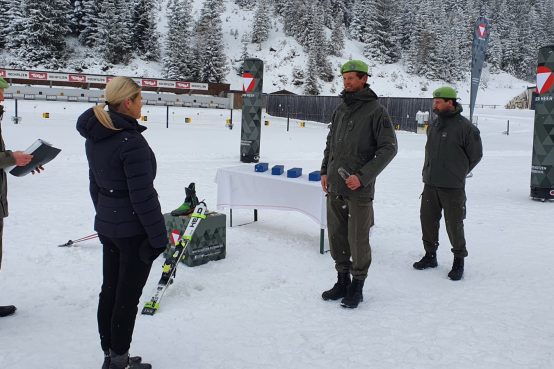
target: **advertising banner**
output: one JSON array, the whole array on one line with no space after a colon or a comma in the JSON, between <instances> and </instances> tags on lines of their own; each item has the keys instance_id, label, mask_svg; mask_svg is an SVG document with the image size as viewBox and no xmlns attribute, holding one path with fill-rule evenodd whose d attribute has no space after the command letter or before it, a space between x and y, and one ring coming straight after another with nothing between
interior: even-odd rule
<instances>
[{"instance_id":1,"label":"advertising banner","mask_svg":"<svg viewBox=\"0 0 554 369\"><path fill-rule=\"evenodd\" d=\"M243 69L243 102L241 128L240 161L246 163L259 162L260 152L261 124L262 97L263 79L263 61L255 58L248 58L244 60Z\"/></svg>"},{"instance_id":2,"label":"advertising banner","mask_svg":"<svg viewBox=\"0 0 554 369\"><path fill-rule=\"evenodd\" d=\"M536 83L535 112L533 147L531 173L531 191L530 195L532 198L544 201L548 199L554 199L554 88L554 77L553 73L554 69L554 45L539 48Z\"/></svg>"},{"instance_id":3,"label":"advertising banner","mask_svg":"<svg viewBox=\"0 0 554 369\"><path fill-rule=\"evenodd\" d=\"M485 57L486 49L488 44L490 28L491 28L491 23L489 19L484 17L479 17L475 24L472 48L471 77L470 104L470 121L472 121L476 98L480 82L481 75Z\"/></svg>"}]
</instances>

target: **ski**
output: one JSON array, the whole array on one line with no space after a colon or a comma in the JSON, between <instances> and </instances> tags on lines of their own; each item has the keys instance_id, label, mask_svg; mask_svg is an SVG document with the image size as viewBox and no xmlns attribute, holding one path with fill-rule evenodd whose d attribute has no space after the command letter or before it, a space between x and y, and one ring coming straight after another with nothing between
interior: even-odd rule
<instances>
[{"instance_id":1,"label":"ski","mask_svg":"<svg viewBox=\"0 0 554 369\"><path fill-rule=\"evenodd\" d=\"M142 314L147 315L154 315L159 308L162 297L169 286L173 281L178 264L184 255L186 249L191 240L196 229L201 220L206 218L206 205L204 202L200 202L195 208L194 212L190 216L190 220L183 234L175 244L174 252L166 258L162 268L162 275L159 281L153 296L148 302L146 302L142 310Z\"/></svg>"}]
</instances>

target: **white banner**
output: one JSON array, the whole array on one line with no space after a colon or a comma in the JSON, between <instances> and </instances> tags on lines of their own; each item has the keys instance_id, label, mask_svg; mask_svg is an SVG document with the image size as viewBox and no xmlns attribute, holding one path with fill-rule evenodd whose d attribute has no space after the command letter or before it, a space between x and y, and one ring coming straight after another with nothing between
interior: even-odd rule
<instances>
[{"instance_id":1,"label":"white banner","mask_svg":"<svg viewBox=\"0 0 554 369\"><path fill-rule=\"evenodd\" d=\"M59 81L68 81L68 74L54 73L48 73L48 80Z\"/></svg>"},{"instance_id":2,"label":"white banner","mask_svg":"<svg viewBox=\"0 0 554 369\"><path fill-rule=\"evenodd\" d=\"M79 74L63 73L54 73L39 71L24 71L4 69L0 69L0 77L7 78L52 81L63 81L79 83L86 83L105 84L115 77L112 76L106 76ZM199 90L208 91L208 83L199 83L145 78L131 77L140 87L155 88L165 88L195 90Z\"/></svg>"}]
</instances>

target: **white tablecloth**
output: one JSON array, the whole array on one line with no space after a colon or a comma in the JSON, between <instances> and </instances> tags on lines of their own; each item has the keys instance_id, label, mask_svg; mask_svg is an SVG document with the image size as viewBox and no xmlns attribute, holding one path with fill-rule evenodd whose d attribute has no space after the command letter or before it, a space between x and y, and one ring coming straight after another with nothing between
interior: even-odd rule
<instances>
[{"instance_id":1,"label":"white tablecloth","mask_svg":"<svg viewBox=\"0 0 554 369\"><path fill-rule=\"evenodd\" d=\"M281 175L271 175L271 166L267 172L254 172L254 164L247 164L239 166L218 168L215 181L218 185L217 198L217 208L241 208L256 209L265 208L281 210L292 210L300 212L306 215L319 225L321 229L325 229L327 222L325 197L319 181L308 181L308 172L297 178L287 178L286 171Z\"/></svg>"}]
</instances>

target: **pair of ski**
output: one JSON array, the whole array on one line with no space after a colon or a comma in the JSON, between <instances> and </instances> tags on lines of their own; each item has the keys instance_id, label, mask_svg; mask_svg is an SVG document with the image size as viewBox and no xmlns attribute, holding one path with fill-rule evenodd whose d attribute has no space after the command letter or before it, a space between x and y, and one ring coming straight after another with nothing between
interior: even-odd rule
<instances>
[{"instance_id":1,"label":"pair of ski","mask_svg":"<svg viewBox=\"0 0 554 369\"><path fill-rule=\"evenodd\" d=\"M205 214L207 209L205 202L200 202L195 208L193 213L190 216L190 220L184 232L175 244L175 248L173 253L167 257L163 265L162 274L154 293L153 297L147 302L145 304L142 310L142 314L147 315L154 315L159 308L162 297L169 286L173 281L178 264L184 255L186 248L190 243L194 233L202 219L206 218Z\"/></svg>"}]
</instances>

